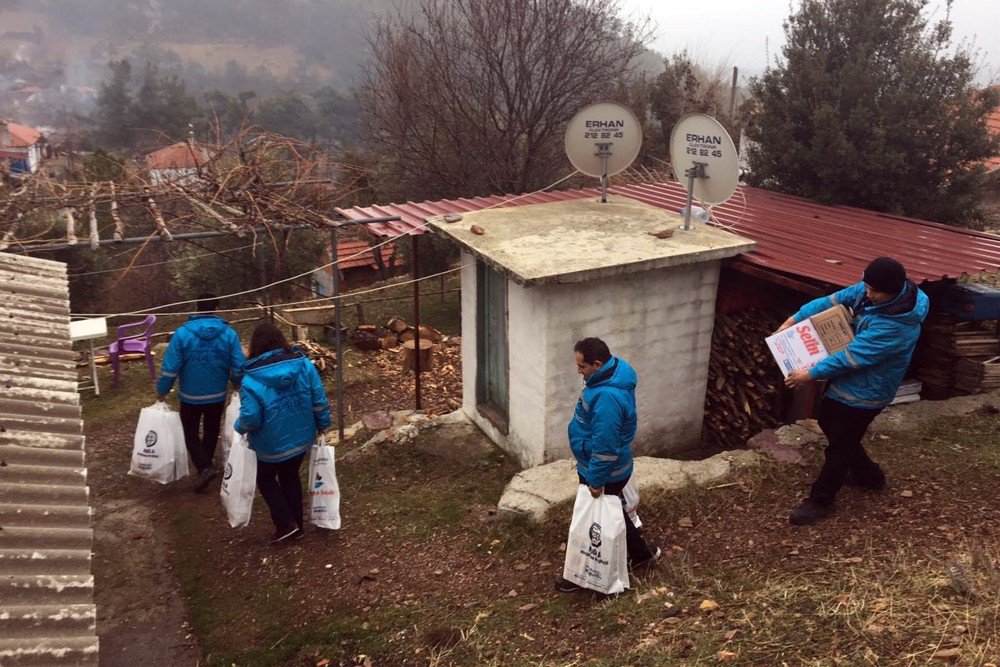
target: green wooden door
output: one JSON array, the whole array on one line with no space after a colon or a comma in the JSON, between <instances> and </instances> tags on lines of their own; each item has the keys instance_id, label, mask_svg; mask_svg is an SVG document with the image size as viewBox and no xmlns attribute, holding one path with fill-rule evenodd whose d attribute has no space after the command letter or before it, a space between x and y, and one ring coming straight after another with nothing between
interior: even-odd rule
<instances>
[{"instance_id":1,"label":"green wooden door","mask_svg":"<svg viewBox=\"0 0 1000 667\"><path fill-rule=\"evenodd\" d=\"M477 401L482 412L502 430L506 430L508 411L508 355L507 332L507 282L505 277L482 262L477 262Z\"/></svg>"}]
</instances>

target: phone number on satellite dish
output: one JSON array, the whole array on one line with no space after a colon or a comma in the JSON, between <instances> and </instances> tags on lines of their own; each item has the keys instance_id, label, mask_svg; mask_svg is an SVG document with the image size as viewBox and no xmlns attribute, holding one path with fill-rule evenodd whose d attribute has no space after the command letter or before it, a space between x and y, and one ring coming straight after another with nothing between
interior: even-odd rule
<instances>
[{"instance_id":1,"label":"phone number on satellite dish","mask_svg":"<svg viewBox=\"0 0 1000 667\"><path fill-rule=\"evenodd\" d=\"M624 138L624 133L623 129L624 125L624 121L586 121L586 126L587 130L585 133L585 139L619 139Z\"/></svg>"},{"instance_id":2,"label":"phone number on satellite dish","mask_svg":"<svg viewBox=\"0 0 1000 667\"><path fill-rule=\"evenodd\" d=\"M701 135L692 133L688 133L685 138L688 143L686 150L686 154L696 156L708 156L720 158L723 156L723 152L716 146L721 146L723 141L721 136L711 135Z\"/></svg>"}]
</instances>

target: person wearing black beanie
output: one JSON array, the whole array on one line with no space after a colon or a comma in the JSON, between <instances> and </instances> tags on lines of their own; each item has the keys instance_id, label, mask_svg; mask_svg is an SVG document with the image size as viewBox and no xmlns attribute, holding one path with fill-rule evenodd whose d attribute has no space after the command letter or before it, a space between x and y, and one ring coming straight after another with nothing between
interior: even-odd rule
<instances>
[{"instance_id":1,"label":"person wearing black beanie","mask_svg":"<svg viewBox=\"0 0 1000 667\"><path fill-rule=\"evenodd\" d=\"M779 332L839 304L851 310L855 337L848 346L808 368L792 371L784 381L789 388L796 389L817 381L829 381L819 409L818 423L828 441L823 468L812 486L809 497L791 512L788 520L795 525L811 524L833 512L835 496L844 483L877 491L885 486L885 473L868 455L861 443L867 428L879 413L892 402L908 367L929 307L929 299L907 276L904 266L892 257L877 257L863 271L862 281L828 296L809 302L782 324Z\"/></svg>"}]
</instances>

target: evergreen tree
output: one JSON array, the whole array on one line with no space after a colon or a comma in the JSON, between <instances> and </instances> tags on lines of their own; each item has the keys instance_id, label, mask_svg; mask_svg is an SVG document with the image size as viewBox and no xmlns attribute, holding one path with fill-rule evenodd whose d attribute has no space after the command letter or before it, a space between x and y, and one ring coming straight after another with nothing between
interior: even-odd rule
<instances>
[{"instance_id":1,"label":"evergreen tree","mask_svg":"<svg viewBox=\"0 0 1000 667\"><path fill-rule=\"evenodd\" d=\"M984 119L998 103L997 92L976 90L974 53L963 47L953 48L949 16L934 25L923 16L930 0L805 0L785 24L786 43L781 60L752 83L747 135L754 142L749 155L752 183L829 203L839 203L948 222L965 221L975 216L984 183L983 161L997 153L1000 142L988 135Z\"/></svg>"},{"instance_id":2,"label":"evergreen tree","mask_svg":"<svg viewBox=\"0 0 1000 667\"><path fill-rule=\"evenodd\" d=\"M99 143L106 148L125 148L131 144L133 133L131 121L132 100L129 87L131 76L131 65L127 59L109 62L110 76L109 80L102 84L97 100L97 138Z\"/></svg>"},{"instance_id":3,"label":"evergreen tree","mask_svg":"<svg viewBox=\"0 0 1000 667\"><path fill-rule=\"evenodd\" d=\"M146 68L143 80L138 92L133 111L133 122L135 127L144 131L164 135L167 139L175 141L186 138L190 125L200 113L196 102L187 92L184 82L175 75L162 75L156 63L148 62Z\"/></svg>"}]
</instances>

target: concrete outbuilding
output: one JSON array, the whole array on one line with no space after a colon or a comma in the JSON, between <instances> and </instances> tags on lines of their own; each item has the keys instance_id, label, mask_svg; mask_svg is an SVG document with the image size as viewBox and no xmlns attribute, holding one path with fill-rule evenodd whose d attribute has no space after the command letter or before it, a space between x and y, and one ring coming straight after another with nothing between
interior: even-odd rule
<instances>
[{"instance_id":1,"label":"concrete outbuilding","mask_svg":"<svg viewBox=\"0 0 1000 667\"><path fill-rule=\"evenodd\" d=\"M699 223L686 232L678 215L632 199L617 196L607 203L585 199L476 211L451 224L441 217L428 220L432 229L461 246L463 409L492 439L527 468L571 456L565 432L583 382L573 361L573 343L586 336L598 336L637 369L639 429L635 444L636 453L662 455L699 445L718 282L722 260L753 249L755 242ZM674 233L663 239L654 234L668 230Z\"/></svg>"}]
</instances>

